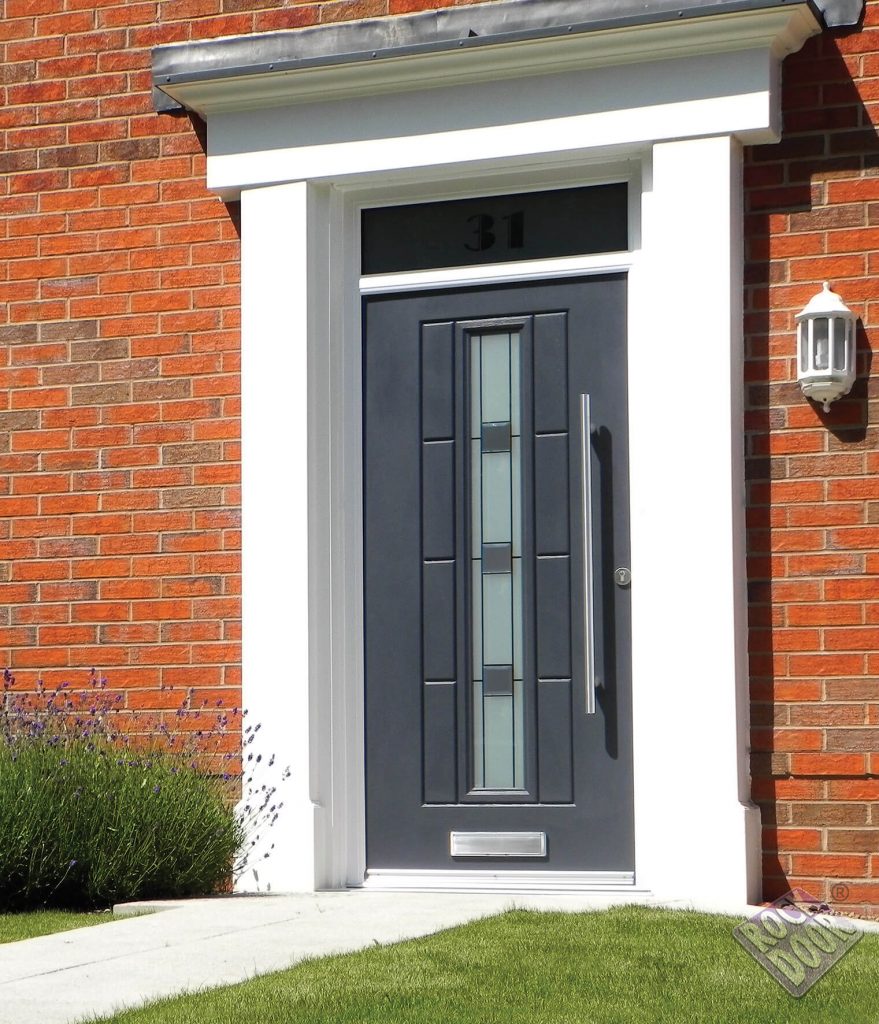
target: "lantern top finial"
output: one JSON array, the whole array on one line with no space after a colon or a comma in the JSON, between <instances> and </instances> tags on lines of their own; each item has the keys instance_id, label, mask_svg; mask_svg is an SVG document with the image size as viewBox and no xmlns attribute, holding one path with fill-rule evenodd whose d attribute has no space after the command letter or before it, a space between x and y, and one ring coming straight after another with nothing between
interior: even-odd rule
<instances>
[{"instance_id":1,"label":"lantern top finial","mask_svg":"<svg viewBox=\"0 0 879 1024\"><path fill-rule=\"evenodd\" d=\"M853 319L854 315L839 294L831 290L829 282L825 281L821 290L814 295L802 311L795 317L798 321L807 317L835 315L844 315Z\"/></svg>"}]
</instances>

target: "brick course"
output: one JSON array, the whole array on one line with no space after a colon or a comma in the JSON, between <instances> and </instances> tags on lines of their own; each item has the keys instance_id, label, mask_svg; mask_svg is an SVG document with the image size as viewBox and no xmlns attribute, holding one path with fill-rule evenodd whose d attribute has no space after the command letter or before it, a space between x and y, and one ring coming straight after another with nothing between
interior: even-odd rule
<instances>
[{"instance_id":1,"label":"brick course","mask_svg":"<svg viewBox=\"0 0 879 1024\"><path fill-rule=\"evenodd\" d=\"M104 670L130 710L170 714L185 688L195 688L196 701L240 700L238 211L205 191L204 126L195 117L154 114L149 91L150 46L453 5L450 0L159 0L6 0L0 35L0 637L20 684L85 677L92 666ZM763 809L766 897L798 883L829 899L847 885L849 906L879 908L879 406L879 386L867 376L879 302L872 279L879 268L879 147L874 128L879 112L879 0L869 0L864 29L822 35L784 63L784 141L746 151L746 428L754 796ZM793 316L828 278L861 318L859 379L853 393L825 414L803 400L794 379Z\"/></svg>"}]
</instances>

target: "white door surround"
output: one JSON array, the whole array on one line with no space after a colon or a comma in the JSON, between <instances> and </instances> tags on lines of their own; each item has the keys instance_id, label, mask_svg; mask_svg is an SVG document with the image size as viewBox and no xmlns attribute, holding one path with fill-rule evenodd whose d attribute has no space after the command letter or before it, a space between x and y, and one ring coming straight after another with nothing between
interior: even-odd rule
<instances>
[{"instance_id":1,"label":"white door surround","mask_svg":"<svg viewBox=\"0 0 879 1024\"><path fill-rule=\"evenodd\" d=\"M460 54L434 54L357 65L242 81L236 91L227 79L166 90L209 118L208 185L224 196L242 198L242 248L244 705L261 725L264 780L289 763L293 777L283 785L284 811L264 843L275 845L271 857L240 882L243 889L305 890L361 885L364 878L359 212L362 207L626 179L631 183L633 227L630 253L569 260L563 274L629 270L629 366L636 871L633 890L704 905L735 906L760 898L759 811L749 801L742 409L742 281L741 146L778 139L780 60L821 28L806 2L700 18L694 23L620 29L612 40L583 39L566 51L557 37L551 75L537 41ZM365 291L558 275L550 262L363 280ZM459 879L390 879L390 885L468 885ZM496 881L507 891L529 891L526 873ZM590 880L571 877L558 886L590 888ZM680 359L672 368L666 355L673 343Z\"/></svg>"}]
</instances>

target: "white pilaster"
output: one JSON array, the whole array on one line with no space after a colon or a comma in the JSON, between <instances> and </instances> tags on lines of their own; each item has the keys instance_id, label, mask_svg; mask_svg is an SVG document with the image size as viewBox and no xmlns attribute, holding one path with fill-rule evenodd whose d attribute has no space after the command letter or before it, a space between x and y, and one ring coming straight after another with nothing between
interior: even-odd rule
<instances>
[{"instance_id":1,"label":"white pilaster","mask_svg":"<svg viewBox=\"0 0 879 1024\"><path fill-rule=\"evenodd\" d=\"M302 182L242 191L242 322L243 704L248 712L245 725L261 725L256 741L244 751L263 756L253 775L255 787L276 785L284 806L274 826L260 829L260 840L237 887L245 891L313 890L315 883L315 806L310 789L311 736L316 727L310 715L308 417L309 328L314 314L309 273L310 223L308 186ZM262 857L273 843L276 849L267 860ZM291 778L282 782L282 773L289 765ZM254 764L245 762L246 775Z\"/></svg>"},{"instance_id":2,"label":"white pilaster","mask_svg":"<svg viewBox=\"0 0 879 1024\"><path fill-rule=\"evenodd\" d=\"M759 812L747 802L747 669L745 643L744 499L742 433L742 274L740 146L725 136L658 144L653 148L652 179L643 196L643 259L633 279L639 301L633 305L630 341L633 649L637 880L663 898L686 898L704 905L753 900L759 896Z\"/></svg>"}]
</instances>

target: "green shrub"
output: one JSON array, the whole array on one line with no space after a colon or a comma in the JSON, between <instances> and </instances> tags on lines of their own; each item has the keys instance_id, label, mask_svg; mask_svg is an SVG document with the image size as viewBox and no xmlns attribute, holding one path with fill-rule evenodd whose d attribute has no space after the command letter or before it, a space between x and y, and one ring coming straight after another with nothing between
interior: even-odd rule
<instances>
[{"instance_id":1,"label":"green shrub","mask_svg":"<svg viewBox=\"0 0 879 1024\"><path fill-rule=\"evenodd\" d=\"M226 883L245 837L231 805L222 780L203 773L176 754L158 751L137 754L97 738L27 736L0 743L0 909L21 909L46 905L92 907L126 900L208 894Z\"/></svg>"},{"instance_id":2,"label":"green shrub","mask_svg":"<svg viewBox=\"0 0 879 1024\"><path fill-rule=\"evenodd\" d=\"M77 691L65 684L48 691L39 680L32 694L17 689L13 675L6 669L0 699L0 911L41 907L94 907L125 900L202 895L227 887L235 870L246 864L245 842L257 827L271 826L278 813L273 788L262 787L259 800L254 799L252 774L244 780L248 802L243 816L237 816L232 799L239 789L240 746L232 741L240 727L240 713L192 707L192 694L187 694L176 713L177 731L172 733L162 721L123 713L120 702L105 691L107 682L92 671L87 687ZM245 742L251 744L256 730L248 726Z\"/></svg>"}]
</instances>

